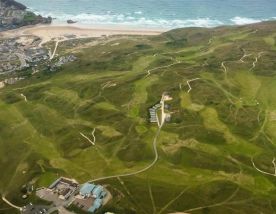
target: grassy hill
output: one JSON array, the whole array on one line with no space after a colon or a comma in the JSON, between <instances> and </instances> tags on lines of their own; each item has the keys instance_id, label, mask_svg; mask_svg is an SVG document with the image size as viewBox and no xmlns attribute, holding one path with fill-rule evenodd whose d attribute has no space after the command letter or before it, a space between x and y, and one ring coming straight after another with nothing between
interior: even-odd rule
<instances>
[{"instance_id":1,"label":"grassy hill","mask_svg":"<svg viewBox=\"0 0 276 214\"><path fill-rule=\"evenodd\" d=\"M78 40L62 43L58 51L61 56L73 52L78 57L77 61L63 67L57 72L51 72L47 69L15 85L0 90L0 169L2 173L0 180L0 192L17 205L28 203L21 199L20 189L22 185L31 182L37 187L49 184L55 178L62 175L75 178L80 182L84 182L102 177L135 172L151 164L154 159L153 142L158 130L157 125L148 123L148 108L160 101L163 92L168 92L174 99L169 102L172 120L163 126L157 138L158 162L149 170L133 176L101 180L100 183L107 184L113 195L113 200L99 212L159 214L166 213L183 212L195 214L262 213L276 213L276 179L275 170L276 146L276 65L275 61L276 53L276 22L267 22L258 24L238 27L221 27L213 29L193 28L172 30L159 36L118 36L103 40ZM80 133L92 137L91 133L95 128L96 146L92 146ZM11 213L7 206L0 203L0 213ZM21 95L27 97L27 103Z\"/></svg>"}]
</instances>

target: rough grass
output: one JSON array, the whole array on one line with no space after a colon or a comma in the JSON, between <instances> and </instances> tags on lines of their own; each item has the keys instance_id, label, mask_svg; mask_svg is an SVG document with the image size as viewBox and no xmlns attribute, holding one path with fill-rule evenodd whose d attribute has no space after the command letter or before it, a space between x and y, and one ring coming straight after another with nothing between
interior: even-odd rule
<instances>
[{"instance_id":1,"label":"rough grass","mask_svg":"<svg viewBox=\"0 0 276 214\"><path fill-rule=\"evenodd\" d=\"M222 27L214 29L200 29L196 28L177 30L155 37L142 37L112 38L103 45L93 40L74 41L74 48L79 60L61 68L59 72L51 73L44 71L14 85L0 90L0 168L3 172L0 181L0 194L5 193L11 201L21 206L35 199L33 196L24 202L21 198L20 189L22 185L31 182L37 187L48 186L57 176L67 176L76 178L81 182L105 176L134 172L148 166L154 158L152 143L157 130L156 125L148 123L148 108L160 101L163 92L168 91L174 99L169 103L172 120L163 127L157 142L159 157L157 164L146 172L135 176L102 181L114 195L112 201L98 212L159 214L181 212L209 214L218 213L274 213L276 209L275 184L274 177L262 174L253 168L251 161L252 156L260 169L274 173L272 161L275 156L276 124L276 100L272 93L276 91L275 64L275 22L241 27ZM147 70L175 63L177 59L183 62L174 66L157 69L146 77ZM96 146L92 146L90 142L81 136L80 131L91 139L95 127ZM11 213L7 206L0 201L0 213ZM242 48L253 55L244 59L244 63L238 60L243 56ZM192 88L189 94L186 80L198 78L202 80L191 82ZM70 44L64 42L61 50L63 54L70 50ZM256 66L252 69L256 56L262 51L266 52L258 60ZM221 64L224 60L229 73L224 74ZM116 84L111 87L102 87L110 82ZM27 97L28 103L20 96L21 92ZM118 42L118 46L111 45Z\"/></svg>"}]
</instances>

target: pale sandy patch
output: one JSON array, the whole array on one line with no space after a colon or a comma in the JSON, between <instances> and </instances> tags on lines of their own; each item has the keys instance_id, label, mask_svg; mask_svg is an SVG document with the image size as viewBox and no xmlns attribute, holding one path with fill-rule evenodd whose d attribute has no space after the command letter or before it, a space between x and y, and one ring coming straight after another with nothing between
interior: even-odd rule
<instances>
[{"instance_id":1,"label":"pale sandy patch","mask_svg":"<svg viewBox=\"0 0 276 214\"><path fill-rule=\"evenodd\" d=\"M0 36L4 36L9 37L14 36L31 35L40 37L42 40L42 44L53 39L59 38L63 40L63 39L78 38L85 38L96 37L116 35L159 35L167 30L161 29L143 29L133 28L125 26L95 26L65 25L57 25L51 24L53 25L39 25L27 27L23 27L18 29L7 31L0 33Z\"/></svg>"}]
</instances>

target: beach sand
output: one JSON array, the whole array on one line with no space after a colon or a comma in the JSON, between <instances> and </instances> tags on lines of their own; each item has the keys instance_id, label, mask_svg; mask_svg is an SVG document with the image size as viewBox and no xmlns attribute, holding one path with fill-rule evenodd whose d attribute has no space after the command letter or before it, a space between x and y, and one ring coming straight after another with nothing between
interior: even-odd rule
<instances>
[{"instance_id":1,"label":"beach sand","mask_svg":"<svg viewBox=\"0 0 276 214\"><path fill-rule=\"evenodd\" d=\"M115 35L159 35L167 30L161 29L140 29L122 26L91 26L71 25L55 25L40 25L24 27L18 29L2 32L1 31L0 36L9 37L15 37L19 36L30 35L37 36L41 38L43 43L47 42L51 40L66 40L74 38L82 38L97 37Z\"/></svg>"}]
</instances>

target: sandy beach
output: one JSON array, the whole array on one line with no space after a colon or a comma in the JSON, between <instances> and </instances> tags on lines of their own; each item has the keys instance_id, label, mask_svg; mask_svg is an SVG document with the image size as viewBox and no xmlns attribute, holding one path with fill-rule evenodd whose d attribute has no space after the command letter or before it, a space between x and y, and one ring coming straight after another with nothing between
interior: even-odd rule
<instances>
[{"instance_id":1,"label":"sandy beach","mask_svg":"<svg viewBox=\"0 0 276 214\"><path fill-rule=\"evenodd\" d=\"M161 29L142 29L134 28L123 26L93 26L69 25L51 25L40 25L24 27L18 29L2 32L1 31L0 36L11 37L29 35L37 36L41 38L43 43L47 42L54 39L65 40L72 38L82 38L97 37L115 35L159 35L167 30Z\"/></svg>"}]
</instances>

